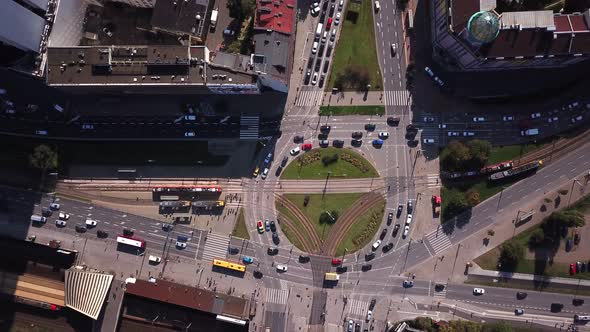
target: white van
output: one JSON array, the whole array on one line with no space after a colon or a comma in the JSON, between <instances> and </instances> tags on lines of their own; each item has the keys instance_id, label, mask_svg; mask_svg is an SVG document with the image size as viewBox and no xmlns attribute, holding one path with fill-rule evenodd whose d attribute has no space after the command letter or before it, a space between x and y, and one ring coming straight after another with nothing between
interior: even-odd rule
<instances>
[{"instance_id":1,"label":"white van","mask_svg":"<svg viewBox=\"0 0 590 332\"><path fill-rule=\"evenodd\" d=\"M37 215L32 215L30 219L32 223L46 223L46 217L41 216Z\"/></svg>"},{"instance_id":2,"label":"white van","mask_svg":"<svg viewBox=\"0 0 590 332\"><path fill-rule=\"evenodd\" d=\"M54 109L59 112L63 112L64 111L63 107L57 104L54 104Z\"/></svg>"},{"instance_id":3,"label":"white van","mask_svg":"<svg viewBox=\"0 0 590 332\"><path fill-rule=\"evenodd\" d=\"M539 129L529 129L525 131L521 131L521 136L534 136L539 134Z\"/></svg>"},{"instance_id":4,"label":"white van","mask_svg":"<svg viewBox=\"0 0 590 332\"><path fill-rule=\"evenodd\" d=\"M161 258L157 256L150 255L149 258L149 262L152 264L159 264L161 262Z\"/></svg>"},{"instance_id":5,"label":"white van","mask_svg":"<svg viewBox=\"0 0 590 332\"><path fill-rule=\"evenodd\" d=\"M318 47L318 42L314 42L312 46L312 54L316 54Z\"/></svg>"},{"instance_id":6,"label":"white van","mask_svg":"<svg viewBox=\"0 0 590 332\"><path fill-rule=\"evenodd\" d=\"M379 1L376 0L374 4L375 12L378 12L380 9L380 5Z\"/></svg>"},{"instance_id":7,"label":"white van","mask_svg":"<svg viewBox=\"0 0 590 332\"><path fill-rule=\"evenodd\" d=\"M318 23L316 30L315 36L315 40L319 40L321 36L321 34L323 30L323 23Z\"/></svg>"}]
</instances>

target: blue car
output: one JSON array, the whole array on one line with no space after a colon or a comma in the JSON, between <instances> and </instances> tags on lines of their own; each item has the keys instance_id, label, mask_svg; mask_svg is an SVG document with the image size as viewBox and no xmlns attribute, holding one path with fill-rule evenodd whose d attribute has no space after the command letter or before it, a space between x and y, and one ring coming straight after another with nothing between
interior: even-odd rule
<instances>
[{"instance_id":1,"label":"blue car","mask_svg":"<svg viewBox=\"0 0 590 332\"><path fill-rule=\"evenodd\" d=\"M272 151L270 154L269 152L264 161L265 164L269 164L272 160L272 155L273 157Z\"/></svg>"},{"instance_id":2,"label":"blue car","mask_svg":"<svg viewBox=\"0 0 590 332\"><path fill-rule=\"evenodd\" d=\"M372 141L372 144L376 146L382 146L384 142L382 139L376 139Z\"/></svg>"},{"instance_id":3,"label":"blue car","mask_svg":"<svg viewBox=\"0 0 590 332\"><path fill-rule=\"evenodd\" d=\"M248 256L244 256L243 258L243 262L247 264L252 264L253 262L253 258L252 258Z\"/></svg>"}]
</instances>

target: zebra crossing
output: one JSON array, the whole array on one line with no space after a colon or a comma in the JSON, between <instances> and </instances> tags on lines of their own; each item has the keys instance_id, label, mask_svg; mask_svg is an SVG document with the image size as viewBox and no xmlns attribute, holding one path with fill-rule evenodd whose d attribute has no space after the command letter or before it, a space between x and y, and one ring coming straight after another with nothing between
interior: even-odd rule
<instances>
[{"instance_id":1,"label":"zebra crossing","mask_svg":"<svg viewBox=\"0 0 590 332\"><path fill-rule=\"evenodd\" d=\"M266 303L283 304L283 305L287 303L288 293L289 293L287 289L280 289L268 288L266 294Z\"/></svg>"},{"instance_id":2,"label":"zebra crossing","mask_svg":"<svg viewBox=\"0 0 590 332\"><path fill-rule=\"evenodd\" d=\"M368 308L369 303L366 301L359 300L355 299L348 299L347 305L348 304L349 306L349 315L355 315L363 317L366 316Z\"/></svg>"},{"instance_id":3,"label":"zebra crossing","mask_svg":"<svg viewBox=\"0 0 590 332\"><path fill-rule=\"evenodd\" d=\"M240 140L259 140L259 123L260 121L259 116L240 116Z\"/></svg>"},{"instance_id":4,"label":"zebra crossing","mask_svg":"<svg viewBox=\"0 0 590 332\"><path fill-rule=\"evenodd\" d=\"M433 250L435 255L443 251L452 246L452 244L449 238L442 230L437 230L439 231L434 231L427 235L426 238L428 243Z\"/></svg>"},{"instance_id":5,"label":"zebra crossing","mask_svg":"<svg viewBox=\"0 0 590 332\"><path fill-rule=\"evenodd\" d=\"M409 91L405 90L395 90L393 91L384 91L385 105L388 106L407 106L411 104L411 101Z\"/></svg>"},{"instance_id":6,"label":"zebra crossing","mask_svg":"<svg viewBox=\"0 0 590 332\"><path fill-rule=\"evenodd\" d=\"M427 181L426 186L429 188L437 188L441 187L439 176L438 174L428 174L426 177Z\"/></svg>"},{"instance_id":7,"label":"zebra crossing","mask_svg":"<svg viewBox=\"0 0 590 332\"><path fill-rule=\"evenodd\" d=\"M227 258L229 240L227 236L226 236L211 232L207 235L204 247L202 256L202 260L211 261L216 258L221 259Z\"/></svg>"},{"instance_id":8,"label":"zebra crossing","mask_svg":"<svg viewBox=\"0 0 590 332\"><path fill-rule=\"evenodd\" d=\"M323 94L323 90L302 90L299 94L296 101L296 106L313 106L318 105L321 103L321 99Z\"/></svg>"},{"instance_id":9,"label":"zebra crossing","mask_svg":"<svg viewBox=\"0 0 590 332\"><path fill-rule=\"evenodd\" d=\"M445 286L444 287L444 288L439 291L438 292L435 288L433 296L435 298L446 298L447 288L447 284L440 283Z\"/></svg>"}]
</instances>

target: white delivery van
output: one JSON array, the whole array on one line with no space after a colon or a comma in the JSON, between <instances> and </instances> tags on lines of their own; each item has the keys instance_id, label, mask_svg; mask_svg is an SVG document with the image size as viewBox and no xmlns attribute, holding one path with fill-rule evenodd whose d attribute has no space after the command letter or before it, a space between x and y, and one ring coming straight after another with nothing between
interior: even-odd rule
<instances>
[{"instance_id":1,"label":"white delivery van","mask_svg":"<svg viewBox=\"0 0 590 332\"><path fill-rule=\"evenodd\" d=\"M315 34L315 40L319 40L320 39L323 28L323 24L322 23L318 23Z\"/></svg>"},{"instance_id":2,"label":"white delivery van","mask_svg":"<svg viewBox=\"0 0 590 332\"><path fill-rule=\"evenodd\" d=\"M527 129L529 130L521 131L521 136L534 136L539 134L539 129Z\"/></svg>"},{"instance_id":3,"label":"white delivery van","mask_svg":"<svg viewBox=\"0 0 590 332\"><path fill-rule=\"evenodd\" d=\"M379 1L376 0L374 4L375 12L379 12L380 8L380 4Z\"/></svg>"},{"instance_id":4,"label":"white delivery van","mask_svg":"<svg viewBox=\"0 0 590 332\"><path fill-rule=\"evenodd\" d=\"M159 264L161 262L161 258L157 256L150 255L149 258L149 262L152 264Z\"/></svg>"},{"instance_id":5,"label":"white delivery van","mask_svg":"<svg viewBox=\"0 0 590 332\"><path fill-rule=\"evenodd\" d=\"M41 216L37 215L32 215L30 219L32 223L46 223L46 217Z\"/></svg>"}]
</instances>

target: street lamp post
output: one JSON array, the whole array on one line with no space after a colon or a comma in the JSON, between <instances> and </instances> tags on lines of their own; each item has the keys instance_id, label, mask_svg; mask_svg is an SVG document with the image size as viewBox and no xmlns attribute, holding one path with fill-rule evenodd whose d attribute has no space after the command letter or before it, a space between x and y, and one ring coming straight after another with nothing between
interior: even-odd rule
<instances>
[{"instance_id":1,"label":"street lamp post","mask_svg":"<svg viewBox=\"0 0 590 332\"><path fill-rule=\"evenodd\" d=\"M581 184L577 179L574 179L572 183L572 186L570 190L570 194L568 200L567 207L571 206L570 205L571 198L573 191L575 183L577 183L581 186L582 186L582 182Z\"/></svg>"},{"instance_id":2,"label":"street lamp post","mask_svg":"<svg viewBox=\"0 0 590 332\"><path fill-rule=\"evenodd\" d=\"M341 259L343 263L344 259L344 258L348 250L348 248L346 248L345 247L344 252L342 256L342 259ZM341 264L342 266L342 263Z\"/></svg>"},{"instance_id":3,"label":"street lamp post","mask_svg":"<svg viewBox=\"0 0 590 332\"><path fill-rule=\"evenodd\" d=\"M322 195L322 199L323 201L327 188L327 184L332 173L331 171L328 171L324 187Z\"/></svg>"},{"instance_id":4,"label":"street lamp post","mask_svg":"<svg viewBox=\"0 0 590 332\"><path fill-rule=\"evenodd\" d=\"M498 211L500 206L502 196L503 192L503 191L507 188L503 186L501 191L500 194L498 201L497 207L496 211Z\"/></svg>"}]
</instances>

